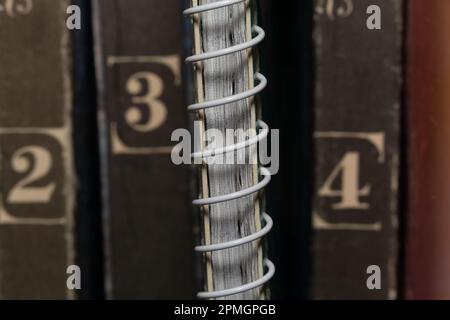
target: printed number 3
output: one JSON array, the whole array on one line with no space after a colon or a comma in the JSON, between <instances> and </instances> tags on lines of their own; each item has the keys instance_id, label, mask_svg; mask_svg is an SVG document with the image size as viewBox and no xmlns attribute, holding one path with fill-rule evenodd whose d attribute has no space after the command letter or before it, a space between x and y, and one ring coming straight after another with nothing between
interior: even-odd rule
<instances>
[{"instance_id":1,"label":"printed number 3","mask_svg":"<svg viewBox=\"0 0 450 320\"><path fill-rule=\"evenodd\" d=\"M157 75L151 72L141 72L133 75L127 80L126 88L129 94L133 96L132 100L133 104L143 104L148 107L149 115L149 120L145 123L141 123L143 115L140 109L135 106L131 106L127 111L125 115L126 121L130 127L139 132L149 132L158 128L164 123L167 117L167 109L164 103L159 98L163 92L164 86L162 79ZM141 96L138 95L143 93L143 88L142 81L145 81L147 85L147 93Z\"/></svg>"},{"instance_id":2,"label":"printed number 3","mask_svg":"<svg viewBox=\"0 0 450 320\"><path fill-rule=\"evenodd\" d=\"M56 183L51 183L45 186L39 187L32 187L31 184L36 182L44 177L49 173L52 166L52 158L50 153L42 147L33 145L24 147L16 151L11 158L12 169L18 173L23 174L29 171L29 174L17 183L15 185L11 190L7 197L7 202L12 204L23 203L49 203L56 186ZM25 155L30 154L34 159L34 167L31 168L33 162Z\"/></svg>"}]
</instances>

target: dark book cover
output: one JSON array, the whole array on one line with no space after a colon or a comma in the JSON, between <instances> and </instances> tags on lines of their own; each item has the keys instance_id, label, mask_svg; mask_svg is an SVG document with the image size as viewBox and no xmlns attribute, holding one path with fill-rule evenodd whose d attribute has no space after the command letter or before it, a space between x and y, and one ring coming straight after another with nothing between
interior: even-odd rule
<instances>
[{"instance_id":1,"label":"dark book cover","mask_svg":"<svg viewBox=\"0 0 450 320\"><path fill-rule=\"evenodd\" d=\"M172 163L170 154L173 143L169 140L174 129L187 127L187 115L183 94L183 31L182 2L177 0L164 1L154 0L99 0L93 1L98 97L100 106L99 123L102 172L105 273L106 298L194 298L193 243L193 232L189 199L188 168L184 166L176 166Z\"/></svg>"},{"instance_id":2,"label":"dark book cover","mask_svg":"<svg viewBox=\"0 0 450 320\"><path fill-rule=\"evenodd\" d=\"M395 299L397 295L398 233L399 150L401 117L403 18L403 0L336 0L315 0L313 37L314 41L314 156L315 166L313 182L314 186L312 209L312 258L311 299ZM380 20L376 21L378 13Z\"/></svg>"},{"instance_id":3,"label":"dark book cover","mask_svg":"<svg viewBox=\"0 0 450 320\"><path fill-rule=\"evenodd\" d=\"M311 91L312 77L311 71L312 67L312 1L284 0L282 5L276 0L258 0L260 18L258 23L265 30L266 38L259 46L262 73L268 78L268 86L262 94L262 117L271 129L279 129L279 172L272 179L265 192L267 207L267 211L274 218L274 226L268 237L269 244L268 257L275 263L277 270L270 284L272 299L306 299L309 276L309 246L312 157L311 143L312 139Z\"/></svg>"},{"instance_id":4,"label":"dark book cover","mask_svg":"<svg viewBox=\"0 0 450 320\"><path fill-rule=\"evenodd\" d=\"M82 271L81 284L81 290L76 291L79 299L100 299L104 297L103 286L103 264L101 218L101 195L97 120L96 103L95 76L91 16L91 0L75 0L71 2L80 8L81 29L71 30L73 59L73 73L72 71L74 94L72 120L73 131L72 136L74 148L75 169L77 182L76 187L75 216L76 226L76 263Z\"/></svg>"},{"instance_id":5,"label":"dark book cover","mask_svg":"<svg viewBox=\"0 0 450 320\"><path fill-rule=\"evenodd\" d=\"M449 195L450 185L450 154L449 150L450 124L450 42L449 34L450 26L450 0L413 0L408 2L407 87L407 101L405 110L407 115L408 167L408 179L406 243L405 254L406 254L404 280L405 286L405 299L450 299L450 252L448 248L450 241L450 199Z\"/></svg>"},{"instance_id":6,"label":"dark book cover","mask_svg":"<svg viewBox=\"0 0 450 320\"><path fill-rule=\"evenodd\" d=\"M66 284L67 267L74 264L74 236L73 232L74 180L70 113L72 107L70 37L66 24L66 10L70 1L40 0L0 1L0 197L0 299L62 299L74 297L73 291L69 291Z\"/></svg>"}]
</instances>

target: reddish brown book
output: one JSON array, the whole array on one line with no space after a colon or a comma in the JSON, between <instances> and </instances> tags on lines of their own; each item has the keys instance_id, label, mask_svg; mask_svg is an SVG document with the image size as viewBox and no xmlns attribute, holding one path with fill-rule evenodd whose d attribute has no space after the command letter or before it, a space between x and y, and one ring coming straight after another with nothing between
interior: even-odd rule
<instances>
[{"instance_id":1,"label":"reddish brown book","mask_svg":"<svg viewBox=\"0 0 450 320\"><path fill-rule=\"evenodd\" d=\"M406 299L450 299L450 144L450 0L414 0L409 2L408 51L407 123L408 129L408 217L406 240Z\"/></svg>"}]
</instances>

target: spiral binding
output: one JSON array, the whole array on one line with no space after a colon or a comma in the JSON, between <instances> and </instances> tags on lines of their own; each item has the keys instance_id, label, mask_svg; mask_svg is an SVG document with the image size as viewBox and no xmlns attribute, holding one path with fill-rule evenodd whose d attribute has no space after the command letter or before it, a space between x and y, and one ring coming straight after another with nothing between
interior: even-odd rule
<instances>
[{"instance_id":1,"label":"spiral binding","mask_svg":"<svg viewBox=\"0 0 450 320\"><path fill-rule=\"evenodd\" d=\"M192 104L187 107L188 111L192 112L220 106L247 99L260 93L267 85L267 80L261 73L255 73L254 77L258 84L253 88L241 93L215 100ZM261 214L265 226L257 232L242 238L226 242L208 245L195 246L195 251L200 252L210 252L228 249L250 243L263 237L271 231L273 222L270 216L265 212ZM268 169L260 167L259 172L263 179L254 186L236 192L224 195L206 198L194 199L193 204L197 206L204 206L232 200L248 196L258 192L267 186L271 179L271 175ZM253 26L252 31L256 36L247 42L211 52L202 53L191 56L186 59L186 62L200 62L205 60L223 56L249 49L257 45L264 39L265 35L264 30L258 26ZM209 292L199 292L196 297L206 299L219 298L244 292L261 286L268 282L273 276L275 272L275 266L270 260L265 259L264 264L267 270L263 277L255 281L233 288ZM266 138L269 132L269 127L261 120L257 120L257 126L262 131L256 136L236 144L210 150L205 150L201 152L196 152L191 155L194 158L205 158L238 150L254 145ZM182 14L189 16L208 11L239 4L246 2L248 0L224 0L212 3L196 6L186 9Z\"/></svg>"}]
</instances>

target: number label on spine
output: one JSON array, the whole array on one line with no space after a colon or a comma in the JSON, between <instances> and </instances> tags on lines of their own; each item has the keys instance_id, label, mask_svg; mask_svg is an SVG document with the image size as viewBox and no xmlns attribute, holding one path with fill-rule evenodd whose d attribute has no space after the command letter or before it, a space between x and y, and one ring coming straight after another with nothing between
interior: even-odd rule
<instances>
[{"instance_id":1,"label":"number label on spine","mask_svg":"<svg viewBox=\"0 0 450 320\"><path fill-rule=\"evenodd\" d=\"M4 1L0 1L0 13L4 12L8 16L12 18L22 15L29 15L33 8L33 0L2 0Z\"/></svg>"},{"instance_id":2,"label":"number label on spine","mask_svg":"<svg viewBox=\"0 0 450 320\"><path fill-rule=\"evenodd\" d=\"M337 17L338 18L346 18L350 16L354 11L354 7L353 0L316 0L315 11L317 15L325 15L328 19L333 20Z\"/></svg>"},{"instance_id":3,"label":"number label on spine","mask_svg":"<svg viewBox=\"0 0 450 320\"><path fill-rule=\"evenodd\" d=\"M107 97L107 105L111 106L106 112L110 128L111 152L116 155L125 154L167 154L171 152L172 144L170 137L173 130L183 126L183 122L178 123L180 117L171 117L170 114L176 112L184 112L184 105L180 98L183 94L170 94L181 90L181 57L177 55L170 55L166 56L108 56L108 65L109 79L114 79L106 85L110 86L110 91L118 94Z\"/></svg>"},{"instance_id":4,"label":"number label on spine","mask_svg":"<svg viewBox=\"0 0 450 320\"><path fill-rule=\"evenodd\" d=\"M1 179L0 200L0 223L13 223L14 221L18 223L43 219L47 221L64 219L66 208L66 198L64 184L66 174L64 164L65 160L62 140L65 135L62 130L53 130L37 129L38 133L32 133L33 129L20 129L14 130L2 129L0 146L1 150L0 175Z\"/></svg>"},{"instance_id":5,"label":"number label on spine","mask_svg":"<svg viewBox=\"0 0 450 320\"><path fill-rule=\"evenodd\" d=\"M318 160L320 167L318 174L317 196L315 201L313 217L313 226L317 229L344 229L380 231L383 222L379 220L380 211L387 210L386 205L390 200L384 196L390 187L392 173L386 158L385 137L383 132L368 133L360 132L315 132L315 138L320 140L318 150ZM379 200L385 198L385 202ZM373 199L378 199L376 203Z\"/></svg>"},{"instance_id":6,"label":"number label on spine","mask_svg":"<svg viewBox=\"0 0 450 320\"><path fill-rule=\"evenodd\" d=\"M51 170L52 166L52 157L49 151L41 146L33 145L23 147L18 150L12 155L11 162L11 166L16 173L21 174L27 174L24 178L18 181L13 187L7 197L7 203L15 204L36 203L49 203L55 188L55 183L53 182L43 186L33 186L34 183L38 183L40 180L45 178ZM28 154L31 158L27 158Z\"/></svg>"}]
</instances>

